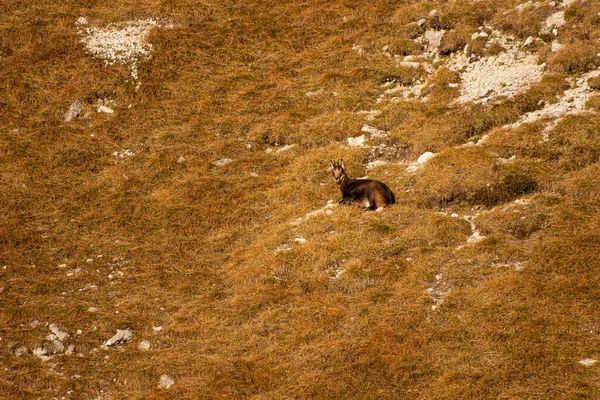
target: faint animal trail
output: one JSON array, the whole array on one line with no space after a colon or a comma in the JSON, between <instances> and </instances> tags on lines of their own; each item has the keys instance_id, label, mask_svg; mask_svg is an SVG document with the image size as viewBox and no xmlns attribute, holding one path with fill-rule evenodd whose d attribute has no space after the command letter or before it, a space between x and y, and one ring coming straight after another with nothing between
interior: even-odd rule
<instances>
[{"instance_id":1,"label":"faint animal trail","mask_svg":"<svg viewBox=\"0 0 600 400\"><path fill-rule=\"evenodd\" d=\"M356 203L370 210L374 210L396 203L395 197L392 191L383 183L377 180L363 179L355 179L348 177L344 169L345 165L342 158L338 162L330 161L332 168L332 172L334 180L340 187L343 197L340 203Z\"/></svg>"}]
</instances>

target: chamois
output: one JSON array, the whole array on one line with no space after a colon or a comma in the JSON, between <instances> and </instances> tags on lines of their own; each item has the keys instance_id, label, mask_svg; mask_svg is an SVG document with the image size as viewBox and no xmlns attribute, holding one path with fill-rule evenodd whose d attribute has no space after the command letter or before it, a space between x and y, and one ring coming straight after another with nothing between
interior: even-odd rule
<instances>
[{"instance_id":1,"label":"chamois","mask_svg":"<svg viewBox=\"0 0 600 400\"><path fill-rule=\"evenodd\" d=\"M332 172L335 183L339 184L343 197L340 203L356 203L370 210L375 210L380 207L384 207L388 205L396 203L395 197L392 191L383 183L377 180L363 179L355 179L348 177L344 169L345 165L342 158L338 162L330 161L332 168Z\"/></svg>"}]
</instances>

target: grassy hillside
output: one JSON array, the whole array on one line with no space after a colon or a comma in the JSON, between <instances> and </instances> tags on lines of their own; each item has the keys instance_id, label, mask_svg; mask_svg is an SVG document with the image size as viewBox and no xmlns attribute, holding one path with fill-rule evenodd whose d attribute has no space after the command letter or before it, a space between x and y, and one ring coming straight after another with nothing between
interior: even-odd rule
<instances>
[{"instance_id":1,"label":"grassy hillside","mask_svg":"<svg viewBox=\"0 0 600 400\"><path fill-rule=\"evenodd\" d=\"M445 399L600 398L600 229L600 4L594 1L426 1L318 2L147 0L106 2L33 0L0 2L0 366L1 399ZM344 158L350 176L383 180L394 192L399 203L377 213L335 204L342 197L331 176L329 160ZM94 51L94 35L140 28L146 33L128 41L138 51L114 62ZM107 347L106 342L121 329L133 332L132 340ZM68 109L79 100L80 111L65 119ZM175 383L160 388L163 374Z\"/></svg>"}]
</instances>

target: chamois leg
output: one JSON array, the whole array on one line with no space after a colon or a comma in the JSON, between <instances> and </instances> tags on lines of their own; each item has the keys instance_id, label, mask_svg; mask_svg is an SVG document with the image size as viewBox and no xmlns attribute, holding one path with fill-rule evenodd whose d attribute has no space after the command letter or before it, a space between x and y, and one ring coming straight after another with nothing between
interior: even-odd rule
<instances>
[{"instance_id":1,"label":"chamois leg","mask_svg":"<svg viewBox=\"0 0 600 400\"><path fill-rule=\"evenodd\" d=\"M367 198L369 205L367 208L367 210L373 211L377 209L377 205L372 195L373 194L369 192L367 195Z\"/></svg>"}]
</instances>

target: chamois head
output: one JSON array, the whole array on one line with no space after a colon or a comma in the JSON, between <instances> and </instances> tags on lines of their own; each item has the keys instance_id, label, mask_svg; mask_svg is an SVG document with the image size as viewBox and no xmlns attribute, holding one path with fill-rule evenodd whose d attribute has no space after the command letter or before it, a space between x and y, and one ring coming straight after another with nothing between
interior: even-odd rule
<instances>
[{"instance_id":1,"label":"chamois head","mask_svg":"<svg viewBox=\"0 0 600 400\"><path fill-rule=\"evenodd\" d=\"M346 176L346 174L344 170L345 165L343 159L341 159L337 162L333 161L329 161L332 167L332 172L334 180L337 184L341 184Z\"/></svg>"}]
</instances>

